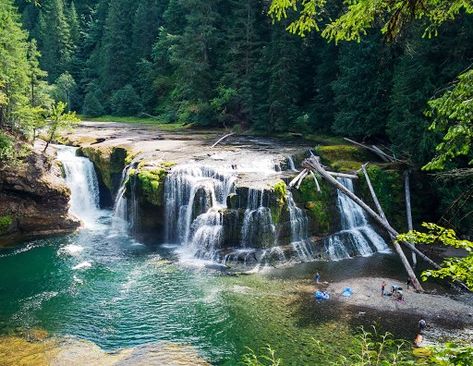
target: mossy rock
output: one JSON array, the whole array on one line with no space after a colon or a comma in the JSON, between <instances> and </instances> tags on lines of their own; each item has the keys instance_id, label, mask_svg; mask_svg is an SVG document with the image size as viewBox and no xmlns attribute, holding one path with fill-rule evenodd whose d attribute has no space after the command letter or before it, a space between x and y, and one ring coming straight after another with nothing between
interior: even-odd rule
<instances>
[{"instance_id":1,"label":"mossy rock","mask_svg":"<svg viewBox=\"0 0 473 366\"><path fill-rule=\"evenodd\" d=\"M312 177L306 177L301 184L300 189L295 192L296 201L304 205L311 220L314 228L317 234L323 234L331 232L335 230L337 213L335 208L336 190L320 179L319 180L321 191L318 193L316 185Z\"/></svg>"},{"instance_id":2,"label":"mossy rock","mask_svg":"<svg viewBox=\"0 0 473 366\"><path fill-rule=\"evenodd\" d=\"M2 215L4 216L0 216L0 235L4 234L8 232L13 222L13 217L10 215Z\"/></svg>"},{"instance_id":3,"label":"mossy rock","mask_svg":"<svg viewBox=\"0 0 473 366\"><path fill-rule=\"evenodd\" d=\"M280 224L282 214L287 205L287 186L285 182L280 179L273 187L274 196L274 200L275 204L270 205L271 214L273 223L276 225Z\"/></svg>"},{"instance_id":4,"label":"mossy rock","mask_svg":"<svg viewBox=\"0 0 473 366\"><path fill-rule=\"evenodd\" d=\"M345 171L343 172L359 170L364 161L365 162L373 159L365 149L350 145L329 145L327 146L319 146L315 148L316 154L321 157L322 163L337 171Z\"/></svg>"},{"instance_id":5,"label":"mossy rock","mask_svg":"<svg viewBox=\"0 0 473 366\"><path fill-rule=\"evenodd\" d=\"M127 149L123 147L109 146L103 146L98 145L94 146L89 146L81 148L80 151L83 155L89 158L93 163L103 184L112 192L116 192L120 183L121 176L127 160L129 153Z\"/></svg>"},{"instance_id":6,"label":"mossy rock","mask_svg":"<svg viewBox=\"0 0 473 366\"><path fill-rule=\"evenodd\" d=\"M402 172L391 169L384 169L376 165L367 165L367 171L378 199L387 217L392 225L399 230L404 231L406 226L403 179ZM360 172L359 175L358 186L361 198L371 206L374 207L374 203L371 196L364 174Z\"/></svg>"},{"instance_id":7,"label":"mossy rock","mask_svg":"<svg viewBox=\"0 0 473 366\"><path fill-rule=\"evenodd\" d=\"M176 164L169 162L165 162L151 169L146 168L145 165L140 163L137 168L130 171L130 179L135 179L136 187L139 200L145 201L154 206L161 206L165 203L163 202L164 190L164 182L170 168Z\"/></svg>"}]
</instances>

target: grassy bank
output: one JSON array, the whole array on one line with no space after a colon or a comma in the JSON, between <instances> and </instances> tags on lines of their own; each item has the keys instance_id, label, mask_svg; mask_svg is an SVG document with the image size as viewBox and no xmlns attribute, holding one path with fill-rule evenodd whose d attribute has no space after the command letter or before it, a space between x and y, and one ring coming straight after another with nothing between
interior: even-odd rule
<instances>
[{"instance_id":1,"label":"grassy bank","mask_svg":"<svg viewBox=\"0 0 473 366\"><path fill-rule=\"evenodd\" d=\"M182 123L167 123L157 118L149 117L137 117L121 116L103 115L105 116L94 117L80 116L81 121L102 122L115 122L120 123L139 124L154 125L159 126L160 129L167 131L186 129L191 127L191 125L185 125Z\"/></svg>"}]
</instances>

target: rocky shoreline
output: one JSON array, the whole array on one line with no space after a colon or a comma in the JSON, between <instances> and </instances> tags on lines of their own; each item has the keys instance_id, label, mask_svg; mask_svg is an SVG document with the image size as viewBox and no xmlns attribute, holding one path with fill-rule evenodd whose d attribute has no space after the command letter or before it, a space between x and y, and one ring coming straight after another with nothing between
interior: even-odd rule
<instances>
[{"instance_id":1,"label":"rocky shoreline","mask_svg":"<svg viewBox=\"0 0 473 366\"><path fill-rule=\"evenodd\" d=\"M5 246L14 244L18 242L46 236L67 234L76 230L80 225L80 221L68 213L69 207L70 191L63 180L60 164L50 155L45 155L35 149L24 161L19 162L13 166L4 166L0 168L0 245Z\"/></svg>"}]
</instances>

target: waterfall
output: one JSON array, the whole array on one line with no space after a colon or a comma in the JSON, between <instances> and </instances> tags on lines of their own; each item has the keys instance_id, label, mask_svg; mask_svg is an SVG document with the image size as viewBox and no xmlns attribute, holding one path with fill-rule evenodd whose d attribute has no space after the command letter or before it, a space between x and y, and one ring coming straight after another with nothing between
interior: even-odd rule
<instances>
[{"instance_id":1,"label":"waterfall","mask_svg":"<svg viewBox=\"0 0 473 366\"><path fill-rule=\"evenodd\" d=\"M384 251L388 250L388 246L384 240L374 229L369 223L363 209L347 196L339 190L337 190L337 207L340 215L341 223L341 231L329 237L326 242L326 249L331 260L338 260L355 256L368 256L378 251ZM352 180L347 178L338 178L339 182L352 192L354 191Z\"/></svg>"},{"instance_id":2,"label":"waterfall","mask_svg":"<svg viewBox=\"0 0 473 366\"><path fill-rule=\"evenodd\" d=\"M223 218L220 210L226 207L226 199L233 189L236 176L234 172L230 170L218 171L212 167L187 164L173 168L166 178L165 185L166 238L168 243L180 244L187 250L187 254L200 258L212 259L222 240L223 224Z\"/></svg>"},{"instance_id":3,"label":"waterfall","mask_svg":"<svg viewBox=\"0 0 473 366\"><path fill-rule=\"evenodd\" d=\"M287 191L287 197L288 207L290 219L291 233L291 244L298 256L301 261L308 261L313 259L313 253L312 253L310 240L308 238L308 219L306 214L304 210L299 208L296 204L290 191Z\"/></svg>"},{"instance_id":4,"label":"waterfall","mask_svg":"<svg viewBox=\"0 0 473 366\"><path fill-rule=\"evenodd\" d=\"M275 226L272 220L271 212L267 204L264 205L264 189L254 189L250 188L248 191L247 205L245 210L241 234L241 244L242 248L249 247L263 246L266 247L275 245Z\"/></svg>"},{"instance_id":5,"label":"waterfall","mask_svg":"<svg viewBox=\"0 0 473 366\"><path fill-rule=\"evenodd\" d=\"M111 230L114 234L125 235L131 230L135 230L138 222L138 203L136 195L136 181L133 179L130 183L131 189L130 198L131 202L128 202L127 193L127 188L130 178L130 172L136 163L132 162L123 169L119 188L115 200L112 219Z\"/></svg>"},{"instance_id":6,"label":"waterfall","mask_svg":"<svg viewBox=\"0 0 473 366\"><path fill-rule=\"evenodd\" d=\"M61 161L65 174L65 180L71 191L71 199L70 212L82 220L86 227L90 227L94 225L100 215L99 206L99 195L98 182L94 167L92 163L88 158L76 156L77 148L68 146L56 145L58 161Z\"/></svg>"},{"instance_id":7,"label":"waterfall","mask_svg":"<svg viewBox=\"0 0 473 366\"><path fill-rule=\"evenodd\" d=\"M290 171L297 172L298 170L296 169L294 161L292 157L290 156L288 156L287 159L287 164Z\"/></svg>"}]
</instances>

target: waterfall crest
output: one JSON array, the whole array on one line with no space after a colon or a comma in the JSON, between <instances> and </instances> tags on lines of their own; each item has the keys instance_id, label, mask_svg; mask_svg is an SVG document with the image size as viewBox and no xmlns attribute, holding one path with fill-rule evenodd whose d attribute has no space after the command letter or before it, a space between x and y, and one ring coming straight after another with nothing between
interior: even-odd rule
<instances>
[{"instance_id":1,"label":"waterfall crest","mask_svg":"<svg viewBox=\"0 0 473 366\"><path fill-rule=\"evenodd\" d=\"M99 204L99 193L98 182L95 170L93 164L88 158L77 156L77 148L68 146L57 145L57 158L62 164L64 170L66 183L71 191L70 211L76 216L81 219L86 227L93 227L100 215Z\"/></svg>"},{"instance_id":2,"label":"waterfall crest","mask_svg":"<svg viewBox=\"0 0 473 366\"><path fill-rule=\"evenodd\" d=\"M337 189L337 207L340 215L341 225L341 231L329 237L326 241L326 250L331 260L338 260L355 256L368 256L378 252L387 251L388 247L385 241L374 229L369 223L363 209L341 191ZM340 183L352 192L354 191L352 179L346 178L337 178Z\"/></svg>"}]
</instances>

